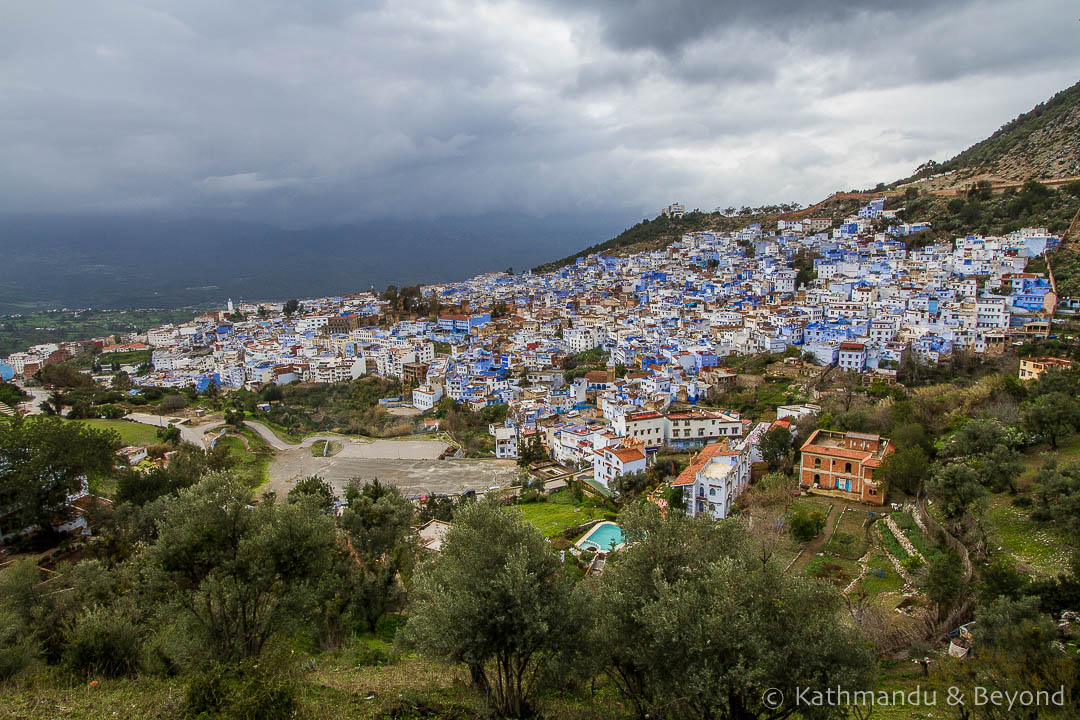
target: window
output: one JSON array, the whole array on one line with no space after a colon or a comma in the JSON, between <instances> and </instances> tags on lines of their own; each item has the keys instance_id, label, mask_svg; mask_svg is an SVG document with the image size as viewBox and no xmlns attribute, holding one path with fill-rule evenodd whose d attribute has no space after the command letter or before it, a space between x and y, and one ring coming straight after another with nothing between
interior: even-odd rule
<instances>
[{"instance_id":1,"label":"window","mask_svg":"<svg viewBox=\"0 0 1080 720\"><path fill-rule=\"evenodd\" d=\"M814 468L816 469L821 467L821 459L819 458L814 458Z\"/></svg>"},{"instance_id":2,"label":"window","mask_svg":"<svg viewBox=\"0 0 1080 720\"><path fill-rule=\"evenodd\" d=\"M848 463L845 463L845 472L847 473L851 473L852 471L852 465L849 461Z\"/></svg>"},{"instance_id":3,"label":"window","mask_svg":"<svg viewBox=\"0 0 1080 720\"><path fill-rule=\"evenodd\" d=\"M714 496L715 496L716 492L716 489L714 488L710 488L709 495Z\"/></svg>"}]
</instances>

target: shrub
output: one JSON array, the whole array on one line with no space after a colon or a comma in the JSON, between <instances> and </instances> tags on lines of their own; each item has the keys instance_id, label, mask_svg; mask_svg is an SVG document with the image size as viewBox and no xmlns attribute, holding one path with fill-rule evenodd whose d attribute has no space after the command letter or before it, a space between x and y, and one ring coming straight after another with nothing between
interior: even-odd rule
<instances>
[{"instance_id":1,"label":"shrub","mask_svg":"<svg viewBox=\"0 0 1080 720\"><path fill-rule=\"evenodd\" d=\"M296 714L296 686L286 671L282 659L272 652L240 663L238 678L233 683L229 695L227 716L239 720L287 720Z\"/></svg>"},{"instance_id":2,"label":"shrub","mask_svg":"<svg viewBox=\"0 0 1080 720\"><path fill-rule=\"evenodd\" d=\"M185 690L185 716L200 716L204 714L214 714L224 706L228 698L228 690L227 686L228 670L226 666L215 663L190 677Z\"/></svg>"},{"instance_id":3,"label":"shrub","mask_svg":"<svg viewBox=\"0 0 1080 720\"><path fill-rule=\"evenodd\" d=\"M790 517L789 524L791 535L797 542L808 542L818 535L824 527L826 520L825 514L820 511L809 511L802 509L797 509Z\"/></svg>"},{"instance_id":4,"label":"shrub","mask_svg":"<svg viewBox=\"0 0 1080 720\"><path fill-rule=\"evenodd\" d=\"M125 410L115 405L109 404L96 407L96 412L99 417L106 419L118 419L123 417L127 414Z\"/></svg>"},{"instance_id":5,"label":"shrub","mask_svg":"<svg viewBox=\"0 0 1080 720\"><path fill-rule=\"evenodd\" d=\"M281 651L271 650L260 656L229 665L215 663L192 675L185 689L185 716L212 716L222 712L226 717L238 720L286 720L296 714L296 686L288 669L286 657Z\"/></svg>"},{"instance_id":6,"label":"shrub","mask_svg":"<svg viewBox=\"0 0 1080 720\"><path fill-rule=\"evenodd\" d=\"M910 573L915 572L924 565L923 559L918 555L911 555L901 561L901 565Z\"/></svg>"},{"instance_id":7,"label":"shrub","mask_svg":"<svg viewBox=\"0 0 1080 720\"><path fill-rule=\"evenodd\" d=\"M1020 495L1012 498L1011 504L1016 507L1027 508L1031 507L1033 504L1033 500L1031 496L1024 495Z\"/></svg>"},{"instance_id":8,"label":"shrub","mask_svg":"<svg viewBox=\"0 0 1080 720\"><path fill-rule=\"evenodd\" d=\"M37 658L37 652L32 642L27 639L22 639L10 644L4 644L0 649L0 681L9 679L31 667Z\"/></svg>"},{"instance_id":9,"label":"shrub","mask_svg":"<svg viewBox=\"0 0 1080 720\"><path fill-rule=\"evenodd\" d=\"M177 394L170 394L161 399L160 406L161 410L166 411L175 411L187 407L188 403L187 399L183 395Z\"/></svg>"},{"instance_id":10,"label":"shrub","mask_svg":"<svg viewBox=\"0 0 1080 720\"><path fill-rule=\"evenodd\" d=\"M69 627L65 635L65 645L63 653L63 663L75 671L117 676L132 672L138 668L141 644L135 624L117 608L94 606L83 612Z\"/></svg>"},{"instance_id":11,"label":"shrub","mask_svg":"<svg viewBox=\"0 0 1080 720\"><path fill-rule=\"evenodd\" d=\"M5 612L0 615L0 681L10 678L22 672L30 667L38 657L38 649L24 630L19 618L12 613Z\"/></svg>"},{"instance_id":12,"label":"shrub","mask_svg":"<svg viewBox=\"0 0 1080 720\"><path fill-rule=\"evenodd\" d=\"M356 649L355 656L355 662L358 667L363 666L377 666L390 663L392 659L389 653L381 648L370 645L366 643L362 643Z\"/></svg>"},{"instance_id":13,"label":"shrub","mask_svg":"<svg viewBox=\"0 0 1080 720\"><path fill-rule=\"evenodd\" d=\"M559 551L562 550L569 550L573 545L573 543L562 537L550 538L549 543L553 550Z\"/></svg>"}]
</instances>

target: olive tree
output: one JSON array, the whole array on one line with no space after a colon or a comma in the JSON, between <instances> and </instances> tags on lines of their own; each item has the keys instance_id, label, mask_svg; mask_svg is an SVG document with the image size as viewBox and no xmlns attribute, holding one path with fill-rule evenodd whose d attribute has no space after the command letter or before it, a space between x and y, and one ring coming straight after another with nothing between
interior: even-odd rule
<instances>
[{"instance_id":1,"label":"olive tree","mask_svg":"<svg viewBox=\"0 0 1080 720\"><path fill-rule=\"evenodd\" d=\"M156 584L165 616L180 624L181 631L194 642L190 647L218 661L234 661L259 654L273 633L311 618L318 603L315 591L323 574L330 570L332 557L338 545L335 524L314 498L301 498L295 502L276 504L271 496L256 505L250 489L228 473L214 473L168 500L158 521L158 542L147 551L145 562Z\"/></svg>"},{"instance_id":2,"label":"olive tree","mask_svg":"<svg viewBox=\"0 0 1080 720\"><path fill-rule=\"evenodd\" d=\"M352 557L355 561L354 576L351 586L352 603L354 610L366 624L368 630L374 632L380 619L387 613L404 602L405 596L401 578L411 567L415 549L411 530L414 517L414 506L393 486L375 480L361 486L356 480L351 481L347 490L348 506L341 515L340 525L346 531Z\"/></svg>"},{"instance_id":3,"label":"olive tree","mask_svg":"<svg viewBox=\"0 0 1080 720\"><path fill-rule=\"evenodd\" d=\"M754 552L753 543L739 520L715 522L674 514L663 519L653 507L643 504L627 509L619 518L628 547L611 555L598 584L580 586L595 612L590 624L593 645L606 672L642 716L762 718L782 718L794 711L791 704L773 709L762 702L768 688L776 688L792 699L797 687L863 689L869 684L872 660L867 645L856 629L843 619L841 595L822 581L785 574L781 565ZM802 708L798 708L807 718L835 713L842 708Z\"/></svg>"},{"instance_id":4,"label":"olive tree","mask_svg":"<svg viewBox=\"0 0 1080 720\"><path fill-rule=\"evenodd\" d=\"M35 525L48 529L53 521L66 519L70 511L67 496L78 493L88 473L111 473L116 462L115 452L120 446L120 438L115 432L98 430L76 422L66 422L54 417L15 418L0 420L0 534L19 531Z\"/></svg>"},{"instance_id":5,"label":"olive tree","mask_svg":"<svg viewBox=\"0 0 1080 720\"><path fill-rule=\"evenodd\" d=\"M411 615L404 637L428 657L467 666L474 684L485 693L497 714L517 718L529 713L542 681L546 664L575 645L580 613L572 598L572 583L562 572L560 560L551 550L541 533L524 522L520 513L509 511L490 499L460 507L438 553L418 567L412 590Z\"/></svg>"}]
</instances>

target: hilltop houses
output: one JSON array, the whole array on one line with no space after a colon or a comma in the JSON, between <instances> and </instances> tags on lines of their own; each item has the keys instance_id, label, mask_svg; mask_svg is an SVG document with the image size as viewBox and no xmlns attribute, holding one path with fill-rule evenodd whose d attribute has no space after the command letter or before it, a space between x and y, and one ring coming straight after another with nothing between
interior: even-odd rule
<instances>
[{"instance_id":1,"label":"hilltop houses","mask_svg":"<svg viewBox=\"0 0 1080 720\"><path fill-rule=\"evenodd\" d=\"M927 223L888 224L895 212L882 195L847 217L792 216L769 228L754 222L734 231L704 230L687 233L667 247L620 255L590 254L545 274L490 272L463 281L422 286L419 306L431 311L402 318L400 308L372 291L305 300L299 312L285 316L282 304L238 303L231 313L215 311L151 330L73 343L41 344L10 355L0 363L0 376L22 378L94 346L106 352L142 350L151 361L125 367L137 386L230 390L296 383L339 383L372 374L402 383L401 397L383 399L387 405L410 406L429 417L449 399L474 411L505 405L505 419L489 429L496 458L517 459L525 438L538 437L551 458L606 488L619 476L641 471L665 448L695 453L695 464L678 478L690 513L724 517L749 478L755 424L716 401L744 381L734 357L770 352L806 367L806 378L834 365L836 370L892 382L907 363L936 364L959 352L995 356L1020 341L1049 334L1050 316L1060 304L1050 278L1028 264L1060 241L1042 228L1026 228L1002 237L967 236L913 248L904 239L929 228ZM823 430L813 437L800 470L803 485L867 502L883 502L873 471L893 448L886 439L831 436ZM1031 379L1062 362L1054 358L1026 358L1019 377ZM783 418L814 412L812 406L785 407ZM664 213L677 218L686 208L675 202ZM417 418L417 433L428 428Z\"/></svg>"}]
</instances>

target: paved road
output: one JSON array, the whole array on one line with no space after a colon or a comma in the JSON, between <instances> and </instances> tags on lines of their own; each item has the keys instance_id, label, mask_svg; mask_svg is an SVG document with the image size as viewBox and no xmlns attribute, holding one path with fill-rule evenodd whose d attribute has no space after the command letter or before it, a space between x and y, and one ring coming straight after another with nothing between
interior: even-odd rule
<instances>
[{"instance_id":1,"label":"paved road","mask_svg":"<svg viewBox=\"0 0 1080 720\"><path fill-rule=\"evenodd\" d=\"M43 414L38 405L49 399L49 393L45 390L41 388L21 388L32 396L31 399L20 404L20 409L24 415L36 415Z\"/></svg>"},{"instance_id":2,"label":"paved road","mask_svg":"<svg viewBox=\"0 0 1080 720\"><path fill-rule=\"evenodd\" d=\"M185 423L187 419L167 416L160 417L156 414L142 413L130 413L124 419L159 427L175 424L181 431L181 440L204 447L209 443L209 439L204 439L208 430L224 423L194 427L190 427Z\"/></svg>"}]
</instances>

